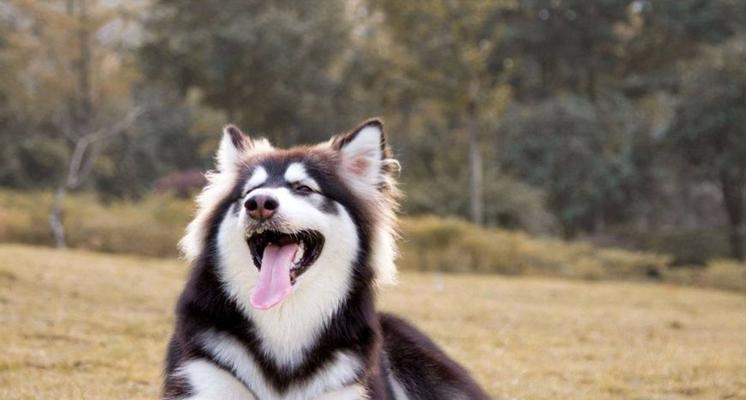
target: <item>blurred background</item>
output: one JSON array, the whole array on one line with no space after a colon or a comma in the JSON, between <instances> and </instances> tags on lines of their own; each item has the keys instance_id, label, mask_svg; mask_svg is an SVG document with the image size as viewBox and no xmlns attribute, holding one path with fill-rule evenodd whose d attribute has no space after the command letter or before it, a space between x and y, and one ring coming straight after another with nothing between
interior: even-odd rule
<instances>
[{"instance_id":1,"label":"blurred background","mask_svg":"<svg viewBox=\"0 0 746 400\"><path fill-rule=\"evenodd\" d=\"M0 397L9 399L152 398L158 396L164 347L172 326L172 307L188 272L175 247L194 211L192 198L202 188L224 125L231 122L282 147L325 140L372 116L381 116L402 170L399 178L404 192L400 265L403 283L380 296L382 308L407 316L468 367L491 394L501 398L572 399L746 399L746 262L746 0L323 0L0 0L0 342Z\"/></svg>"},{"instance_id":2,"label":"blurred background","mask_svg":"<svg viewBox=\"0 0 746 400\"><path fill-rule=\"evenodd\" d=\"M454 243L465 236L437 233L488 227L492 235L521 234L634 250L662 256L634 269L658 279L671 267L704 268L715 259L744 259L746 201L746 4L737 0L610 0L390 1L334 0L319 2L286 1L150 0L2 0L0 8L0 240L162 256L176 255L175 244L192 209L187 200L201 188L223 125L232 121L254 136L265 136L280 147L323 140L371 116L382 116L402 170L405 216L443 216L404 223L419 234L409 244L468 247L474 263L415 265L420 268L522 272L520 262L502 259L477 243Z\"/></svg>"}]
</instances>

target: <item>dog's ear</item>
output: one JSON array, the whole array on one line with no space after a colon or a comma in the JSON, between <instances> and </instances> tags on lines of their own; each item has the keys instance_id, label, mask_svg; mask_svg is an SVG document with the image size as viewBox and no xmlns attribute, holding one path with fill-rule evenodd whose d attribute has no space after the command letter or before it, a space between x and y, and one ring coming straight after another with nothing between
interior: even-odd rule
<instances>
[{"instance_id":1,"label":"dog's ear","mask_svg":"<svg viewBox=\"0 0 746 400\"><path fill-rule=\"evenodd\" d=\"M364 122L350 132L333 137L331 141L332 148L340 153L340 170L342 175L350 184L361 189L366 190L379 188L384 180L384 175L390 172L399 165L390 158L390 151L383 128L383 124L380 119L374 118Z\"/></svg>"},{"instance_id":2,"label":"dog's ear","mask_svg":"<svg viewBox=\"0 0 746 400\"><path fill-rule=\"evenodd\" d=\"M231 172L236 170L241 160L243 154L253 146L252 140L237 127L233 125L227 125L223 130L223 134L216 157L216 165L219 172Z\"/></svg>"}]
</instances>

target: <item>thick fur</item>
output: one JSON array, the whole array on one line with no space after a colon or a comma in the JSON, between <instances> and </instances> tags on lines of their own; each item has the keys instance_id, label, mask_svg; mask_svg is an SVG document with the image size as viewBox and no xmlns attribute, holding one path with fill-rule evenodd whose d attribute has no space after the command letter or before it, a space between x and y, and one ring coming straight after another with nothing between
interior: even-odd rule
<instances>
[{"instance_id":1,"label":"thick fur","mask_svg":"<svg viewBox=\"0 0 746 400\"><path fill-rule=\"evenodd\" d=\"M180 245L193 269L176 308L176 326L168 349L163 399L488 399L468 374L420 332L396 317L375 313L375 286L395 281L395 214L398 194L393 176L399 165L392 158L380 121L373 119L323 144L282 150L273 148L266 140L252 140L231 125L225 129L217 157L217 170L208 175L209 184L198 198L198 211ZM256 194L271 195L279 200L277 212L266 224L270 229L289 233L312 229L324 235L324 246L317 260L297 280L290 295L280 304L265 311L252 307L248 299L258 275L246 237L262 227L247 216L243 203Z\"/></svg>"}]
</instances>

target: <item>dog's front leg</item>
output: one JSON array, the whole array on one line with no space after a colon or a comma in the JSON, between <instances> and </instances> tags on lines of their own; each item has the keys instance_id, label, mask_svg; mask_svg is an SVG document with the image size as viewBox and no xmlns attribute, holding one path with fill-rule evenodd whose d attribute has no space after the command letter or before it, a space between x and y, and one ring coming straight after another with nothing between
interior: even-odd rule
<instances>
[{"instance_id":1,"label":"dog's front leg","mask_svg":"<svg viewBox=\"0 0 746 400\"><path fill-rule=\"evenodd\" d=\"M366 391L362 385L356 384L354 385L348 386L341 389L326 393L316 398L316 400L367 400L368 396L366 395Z\"/></svg>"},{"instance_id":2,"label":"dog's front leg","mask_svg":"<svg viewBox=\"0 0 746 400\"><path fill-rule=\"evenodd\" d=\"M228 371L219 367L210 361L198 359L190 361L183 366L178 373L182 379L185 379L189 386L188 395L184 397L175 397L186 400L257 400L249 389Z\"/></svg>"}]
</instances>

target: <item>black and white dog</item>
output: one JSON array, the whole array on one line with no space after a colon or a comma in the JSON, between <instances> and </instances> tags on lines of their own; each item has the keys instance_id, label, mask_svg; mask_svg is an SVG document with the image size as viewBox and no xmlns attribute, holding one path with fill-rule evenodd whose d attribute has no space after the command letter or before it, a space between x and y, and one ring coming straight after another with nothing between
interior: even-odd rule
<instances>
[{"instance_id":1,"label":"black and white dog","mask_svg":"<svg viewBox=\"0 0 746 400\"><path fill-rule=\"evenodd\" d=\"M374 119L318 145L275 150L265 139L253 140L232 126L226 127L217 155L217 170L208 175L209 183L198 199L198 211L180 246L194 268L177 305L176 327L168 349L164 394L165 399L489 399L467 372L444 354L433 342L401 319L374 311L375 286L394 281L395 235L397 189L392 176L398 168L387 145L381 121Z\"/></svg>"}]
</instances>

